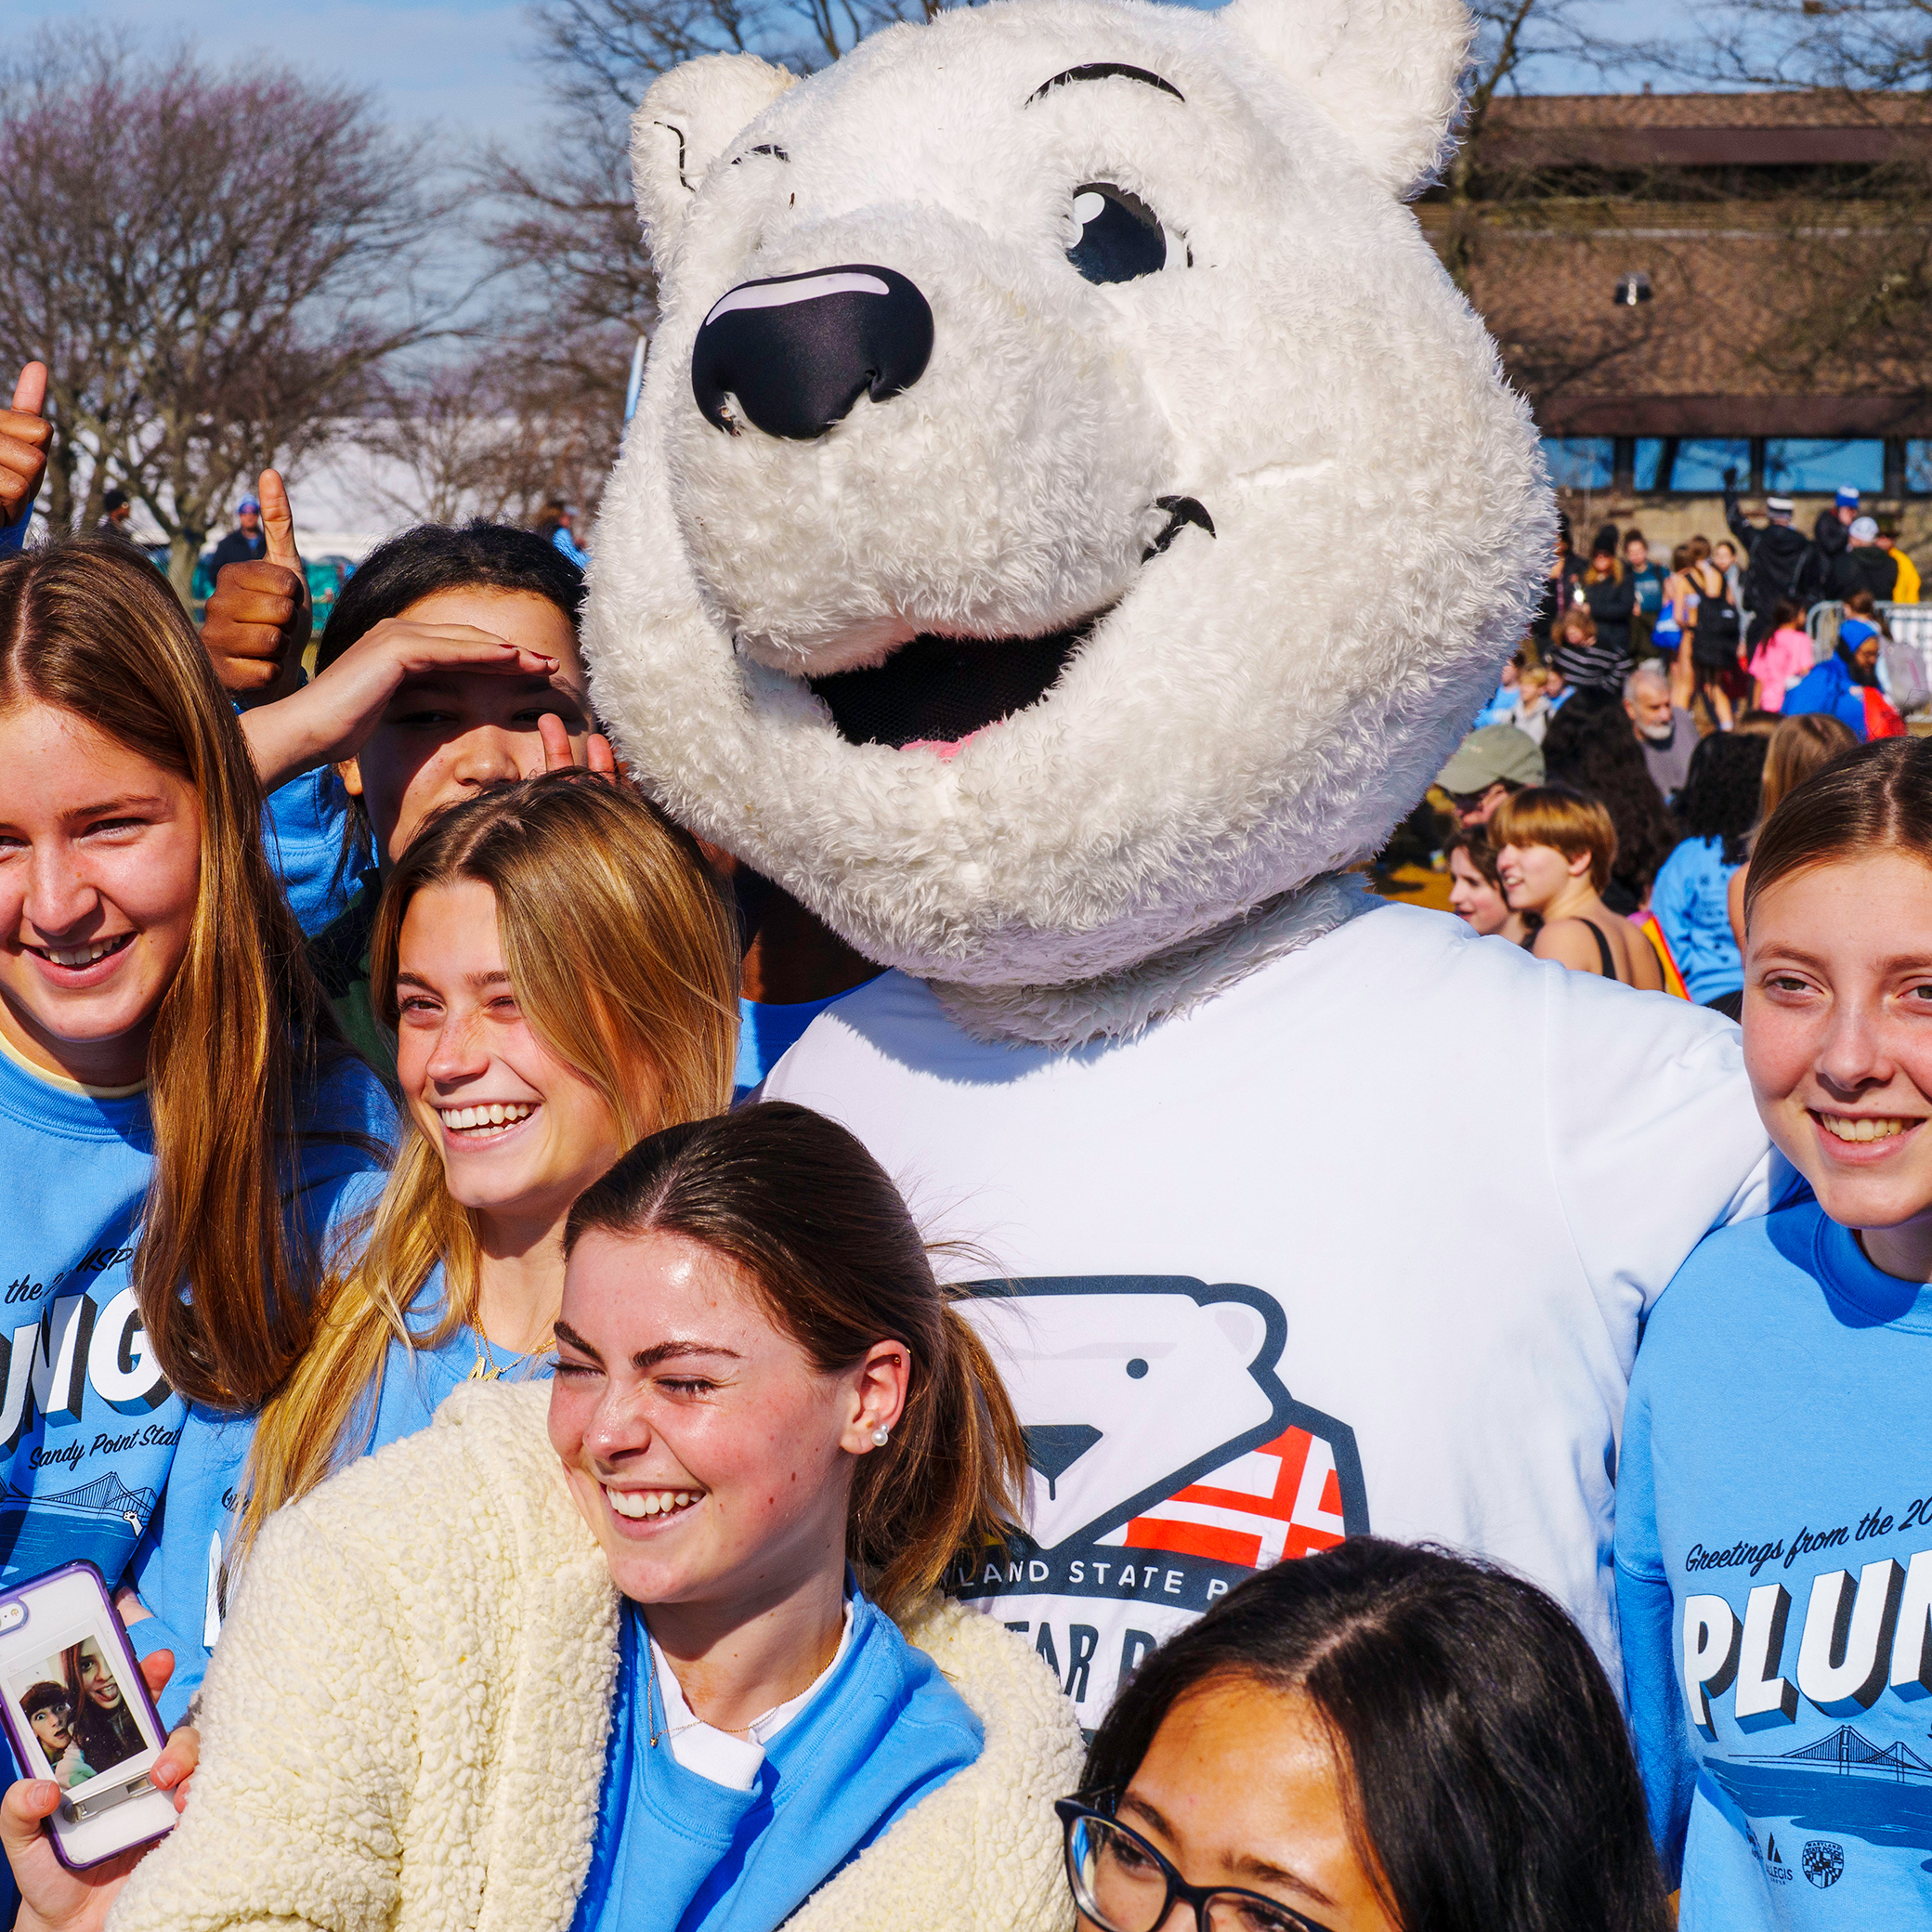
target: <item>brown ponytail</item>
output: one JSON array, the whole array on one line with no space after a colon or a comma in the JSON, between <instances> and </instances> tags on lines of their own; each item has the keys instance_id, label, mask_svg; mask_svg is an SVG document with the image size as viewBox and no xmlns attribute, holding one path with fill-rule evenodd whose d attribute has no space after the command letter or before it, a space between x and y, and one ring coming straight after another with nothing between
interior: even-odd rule
<instances>
[{"instance_id":1,"label":"brown ponytail","mask_svg":"<svg viewBox=\"0 0 1932 1932\"><path fill-rule=\"evenodd\" d=\"M680 1234L734 1260L759 1286L770 1317L797 1341L821 1374L850 1368L881 1339L905 1343L912 1360L907 1403L886 1448L858 1459L850 1503L846 1548L868 1592L889 1614L901 1614L932 1588L959 1548L1004 1541L1017 1521L1025 1468L1025 1438L990 1355L936 1281L917 1227L891 1180L852 1133L806 1107L768 1102L717 1118L670 1128L639 1143L578 1199L567 1224L565 1254L593 1229L621 1237L654 1231Z\"/></svg>"}]
</instances>

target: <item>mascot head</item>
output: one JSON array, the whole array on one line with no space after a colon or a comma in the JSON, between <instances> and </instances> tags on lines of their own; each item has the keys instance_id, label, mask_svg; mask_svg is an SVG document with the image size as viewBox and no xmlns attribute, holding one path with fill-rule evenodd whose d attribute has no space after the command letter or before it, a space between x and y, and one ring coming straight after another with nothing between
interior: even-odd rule
<instances>
[{"instance_id":1,"label":"mascot head","mask_svg":"<svg viewBox=\"0 0 1932 1932\"><path fill-rule=\"evenodd\" d=\"M1210 15L1132 0L999 0L881 33L805 82L745 55L698 59L655 84L633 124L634 183L662 290L645 390L600 516L587 632L598 708L668 808L794 894L861 950L976 1000L981 1029L1070 1037L1082 1022L1013 1018L1051 988L1123 982L1155 959L1210 958L1246 926L1330 891L1316 881L1376 851L1439 768L1519 635L1548 551L1552 515L1528 411L1502 382L1493 346L1403 203L1442 158L1469 31L1459 0L1240 0ZM1176 998L1091 1003L1088 1034L1138 1024Z\"/></svg>"}]
</instances>

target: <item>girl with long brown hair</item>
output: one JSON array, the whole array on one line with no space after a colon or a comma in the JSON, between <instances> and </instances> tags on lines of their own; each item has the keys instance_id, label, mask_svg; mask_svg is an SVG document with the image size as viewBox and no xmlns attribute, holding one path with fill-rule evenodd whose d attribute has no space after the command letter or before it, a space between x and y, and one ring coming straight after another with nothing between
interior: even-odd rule
<instances>
[{"instance_id":1,"label":"girl with long brown hair","mask_svg":"<svg viewBox=\"0 0 1932 1932\"><path fill-rule=\"evenodd\" d=\"M204 1696L207 1747L183 1821L142 1863L114 1907L117 1928L340 1923L346 1899L359 1921L411 1928L501 1924L536 1932L678 1925L689 1932L1061 1931L1053 1801L1077 1775L1077 1717L1033 1641L934 1591L960 1548L1003 1562L1027 1462L1025 1440L986 1349L934 1272L900 1194L854 1134L803 1106L767 1103L653 1134L584 1193L568 1217L556 1377L548 1389L486 1384L457 1392L431 1428L352 1468L265 1525ZM37 1932L55 1919L47 1873L32 1876L23 1926ZM4 1808L9 1852L24 1857L25 1786Z\"/></svg>"},{"instance_id":2,"label":"girl with long brown hair","mask_svg":"<svg viewBox=\"0 0 1932 1932\"><path fill-rule=\"evenodd\" d=\"M545 1376L563 1274L562 1228L572 1200L633 1142L665 1124L705 1117L728 1104L735 1050L735 943L724 900L692 841L644 801L589 773L565 771L503 787L430 819L390 870L375 920L371 970L379 1019L395 1034L406 1119L387 1185L366 1187L315 1295L311 1342L277 1389L247 1416L191 1416L169 1485L163 1526L137 1571L142 1601L176 1631L176 1675L162 1704L172 1719L202 1678L235 1573L266 1520L350 1459L427 1426L438 1403L463 1379Z\"/></svg>"},{"instance_id":3,"label":"girl with long brown hair","mask_svg":"<svg viewBox=\"0 0 1932 1932\"><path fill-rule=\"evenodd\" d=\"M0 1402L8 1570L20 1576L85 1557L118 1585L154 1518L190 1403L223 1411L253 1408L281 1385L311 1339L311 1288L326 1233L354 1179L381 1166L394 1121L387 1097L337 1036L261 847L261 792L233 712L166 581L125 544L81 539L0 561L0 1163L7 1176L8 1257ZM159 1625L136 1634L144 1653L170 1645Z\"/></svg>"}]
</instances>

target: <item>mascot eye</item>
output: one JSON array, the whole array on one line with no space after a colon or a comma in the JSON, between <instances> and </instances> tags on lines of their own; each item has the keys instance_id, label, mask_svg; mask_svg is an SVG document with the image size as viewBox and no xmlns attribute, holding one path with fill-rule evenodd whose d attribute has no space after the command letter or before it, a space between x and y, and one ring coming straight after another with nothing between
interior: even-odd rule
<instances>
[{"instance_id":1,"label":"mascot eye","mask_svg":"<svg viewBox=\"0 0 1932 1932\"><path fill-rule=\"evenodd\" d=\"M1166 263L1167 245L1159 219L1136 195L1110 183L1090 183L1075 190L1073 216L1080 233L1066 257L1083 278L1093 283L1118 283L1158 271Z\"/></svg>"}]
</instances>

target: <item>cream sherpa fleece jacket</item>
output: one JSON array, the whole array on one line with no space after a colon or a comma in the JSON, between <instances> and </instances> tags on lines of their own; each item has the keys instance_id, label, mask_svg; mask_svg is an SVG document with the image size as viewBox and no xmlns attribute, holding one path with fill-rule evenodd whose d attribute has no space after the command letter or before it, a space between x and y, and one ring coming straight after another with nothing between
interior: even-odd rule
<instances>
[{"instance_id":1,"label":"cream sherpa fleece jacket","mask_svg":"<svg viewBox=\"0 0 1932 1932\"><path fill-rule=\"evenodd\" d=\"M258 1542L203 1689L202 1765L183 1821L138 1867L110 1916L111 1932L208 1932L222 1926L326 1927L328 1932L567 1932L590 1858L619 1654L619 1598L600 1550L571 1502L545 1433L545 1390L476 1383L451 1395L431 1429L365 1459L269 1521ZM788 1922L798 1932L1066 1932L1073 1923L1051 1801L1077 1788L1081 1745L1074 1714L1044 1664L997 1622L933 1597L904 1625L985 1723L984 1755L895 1824Z\"/></svg>"}]
</instances>

